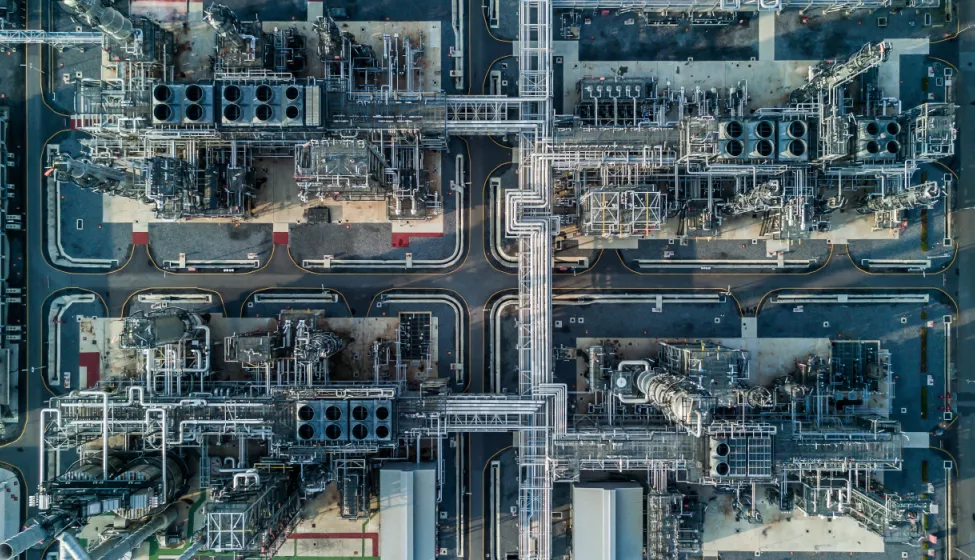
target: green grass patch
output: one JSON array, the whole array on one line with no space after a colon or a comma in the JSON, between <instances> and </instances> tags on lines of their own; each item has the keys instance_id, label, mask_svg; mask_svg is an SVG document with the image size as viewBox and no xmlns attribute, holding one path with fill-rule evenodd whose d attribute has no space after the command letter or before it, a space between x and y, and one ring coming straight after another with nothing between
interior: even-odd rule
<instances>
[{"instance_id":1,"label":"green grass patch","mask_svg":"<svg viewBox=\"0 0 975 560\"><path fill-rule=\"evenodd\" d=\"M925 76L921 78L921 86L922 92L927 93L929 88L929 84L930 80L927 76Z\"/></svg>"},{"instance_id":2,"label":"green grass patch","mask_svg":"<svg viewBox=\"0 0 975 560\"><path fill-rule=\"evenodd\" d=\"M926 483L929 481L928 474L928 460L921 460L920 478L922 483Z\"/></svg>"},{"instance_id":3,"label":"green grass patch","mask_svg":"<svg viewBox=\"0 0 975 560\"><path fill-rule=\"evenodd\" d=\"M195 531L194 526L194 516L199 509L206 501L206 492L203 492L188 512L185 536L186 539L190 539Z\"/></svg>"},{"instance_id":4,"label":"green grass patch","mask_svg":"<svg viewBox=\"0 0 975 560\"><path fill-rule=\"evenodd\" d=\"M928 402L927 398L928 390L927 386L921 386L920 397L921 401L920 405L921 415L921 419L927 419L928 415Z\"/></svg>"},{"instance_id":5,"label":"green grass patch","mask_svg":"<svg viewBox=\"0 0 975 560\"><path fill-rule=\"evenodd\" d=\"M169 556L178 556L190 547L193 541L191 541L179 547L175 547L159 548L159 554L164 557Z\"/></svg>"},{"instance_id":6,"label":"green grass patch","mask_svg":"<svg viewBox=\"0 0 975 560\"><path fill-rule=\"evenodd\" d=\"M158 560L159 556L160 547L158 541L155 537L151 537L153 538L148 539L149 545L149 554L150 560Z\"/></svg>"}]
</instances>

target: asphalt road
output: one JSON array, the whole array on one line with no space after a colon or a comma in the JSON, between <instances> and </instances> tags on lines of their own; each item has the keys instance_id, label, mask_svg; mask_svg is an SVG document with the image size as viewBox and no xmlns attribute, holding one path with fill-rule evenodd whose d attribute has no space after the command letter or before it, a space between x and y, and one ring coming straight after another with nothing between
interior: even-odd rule
<instances>
[{"instance_id":1,"label":"asphalt road","mask_svg":"<svg viewBox=\"0 0 975 560\"><path fill-rule=\"evenodd\" d=\"M954 233L960 247L954 270L949 276L952 280L960 280L956 286L957 302L960 308L960 319L957 323L957 340L955 360L957 371L954 392L969 392L971 382L975 381L975 326L972 322L972 309L975 303L975 257L973 253L973 242L975 235L975 186L972 181L975 176L975 29L966 29L975 23L975 2L957 1L959 29L965 30L951 43L957 43L958 76L955 88L958 119L959 182L955 198ZM945 444L958 462L958 481L954 488L954 533L951 538L952 558L975 558L975 500L971 499L975 491L975 418L970 415L960 417Z\"/></svg>"},{"instance_id":2,"label":"asphalt road","mask_svg":"<svg viewBox=\"0 0 975 560\"><path fill-rule=\"evenodd\" d=\"M41 75L32 68L41 68L40 45L26 48L26 103L23 119L31 125L10 132L12 137L23 133L24 149L21 155L27 195L26 314L26 361L20 382L24 425L21 436L0 448L0 459L21 468L29 492L33 493L39 477L36 471L39 411L49 396L40 379L44 362L42 333L44 299L53 291L70 288L90 290L104 296L112 314L121 313L123 303L132 292L151 287L177 288L204 287L217 291L233 315L251 291L269 287L324 287L342 292L356 316L364 316L373 297L382 290L428 288L452 290L463 298L471 315L470 366L471 387L480 388L483 374L483 305L498 291L516 289L516 277L494 269L485 257L482 186L489 171L510 158L510 152L485 138L470 138L471 172L468 186L471 204L464 263L448 274L430 275L403 273L377 274L311 274L297 268L280 247L266 267L256 273L231 275L165 274L151 265L144 247L139 246L125 268L109 275L72 273L52 268L43 252L42 151L49 136L66 127L66 118L52 111L41 97ZM959 250L955 263L945 273L925 276L901 275L866 275L853 266L843 246L837 246L828 264L816 273L799 275L638 275L625 268L615 252L605 251L592 270L576 275L556 275L555 285L557 290L628 289L729 289L745 311L757 307L763 296L777 289L869 288L874 289L943 289L958 301L961 311L956 361L960 384L970 377L974 359L973 329L967 323L972 301L972 210L955 220L955 235ZM975 127L975 77L967 63L975 59L975 30L957 38L962 51L958 92L962 177L975 176L975 133L965 135ZM483 539L478 530L484 505L482 469L489 457L510 442L510 437L472 436L470 464L470 559L482 559ZM494 59L511 53L511 44L490 38L474 5L469 13L468 82L476 94L482 77ZM975 421L963 417L955 426L960 445L949 440L948 449L957 449L961 479L956 491L970 497L975 486L975 464L970 440ZM975 557L975 525L972 500L958 500L957 544ZM975 192L969 181L958 184L955 208L975 207ZM28 4L28 28L38 29L42 20L40 0ZM971 2L961 2L962 22L973 22L975 7Z\"/></svg>"}]
</instances>

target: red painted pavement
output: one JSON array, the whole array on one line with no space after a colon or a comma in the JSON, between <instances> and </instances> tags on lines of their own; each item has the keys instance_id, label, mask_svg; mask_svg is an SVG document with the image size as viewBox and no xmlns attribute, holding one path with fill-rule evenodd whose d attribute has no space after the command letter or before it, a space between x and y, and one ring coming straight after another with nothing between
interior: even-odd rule
<instances>
[{"instance_id":1,"label":"red painted pavement","mask_svg":"<svg viewBox=\"0 0 975 560\"><path fill-rule=\"evenodd\" d=\"M410 244L410 238L415 237L443 237L443 233L437 232L420 232L416 233L392 233L392 248L408 248Z\"/></svg>"},{"instance_id":2,"label":"red painted pavement","mask_svg":"<svg viewBox=\"0 0 975 560\"><path fill-rule=\"evenodd\" d=\"M79 365L87 368L86 388L90 388L95 386L100 378L100 353L96 352L81 352L78 359Z\"/></svg>"},{"instance_id":3,"label":"red painted pavement","mask_svg":"<svg viewBox=\"0 0 975 560\"><path fill-rule=\"evenodd\" d=\"M273 232L272 236L273 238L273 244L278 245L289 245L289 232Z\"/></svg>"},{"instance_id":4,"label":"red painted pavement","mask_svg":"<svg viewBox=\"0 0 975 560\"><path fill-rule=\"evenodd\" d=\"M379 533L371 532L373 533L293 533L287 537L290 539L303 540L308 540L319 539L323 540L334 539L367 539L371 541L372 552L371 556L379 556L378 543Z\"/></svg>"},{"instance_id":5,"label":"red painted pavement","mask_svg":"<svg viewBox=\"0 0 975 560\"><path fill-rule=\"evenodd\" d=\"M133 232L132 237L132 243L135 245L148 245L149 238L148 236L148 232Z\"/></svg>"}]
</instances>

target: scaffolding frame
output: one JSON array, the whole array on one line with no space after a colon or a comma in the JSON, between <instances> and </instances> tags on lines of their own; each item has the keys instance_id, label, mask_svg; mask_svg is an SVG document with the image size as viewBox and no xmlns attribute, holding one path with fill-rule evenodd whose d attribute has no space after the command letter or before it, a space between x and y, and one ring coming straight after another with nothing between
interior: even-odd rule
<instances>
[{"instance_id":1,"label":"scaffolding frame","mask_svg":"<svg viewBox=\"0 0 975 560\"><path fill-rule=\"evenodd\" d=\"M641 191L610 191L601 189L585 192L578 203L582 206L583 218L581 226L583 234L605 237L618 236L638 236L647 237L652 233L660 230L662 223L662 208L666 197L659 192L647 190Z\"/></svg>"},{"instance_id":2,"label":"scaffolding frame","mask_svg":"<svg viewBox=\"0 0 975 560\"><path fill-rule=\"evenodd\" d=\"M213 501L206 511L206 523L207 549L216 552L259 552L262 556L271 557L283 541L279 536L286 535L287 531L281 531L281 522L291 520L299 511L298 494L287 491L282 482L273 479L258 484L257 488L238 487L226 488L213 493Z\"/></svg>"},{"instance_id":3,"label":"scaffolding frame","mask_svg":"<svg viewBox=\"0 0 975 560\"><path fill-rule=\"evenodd\" d=\"M957 136L957 130L955 126L955 106L948 102L943 103L924 103L909 113L916 115L910 123L910 134L912 138L912 157L916 160L922 162L936 161L954 156Z\"/></svg>"}]
</instances>

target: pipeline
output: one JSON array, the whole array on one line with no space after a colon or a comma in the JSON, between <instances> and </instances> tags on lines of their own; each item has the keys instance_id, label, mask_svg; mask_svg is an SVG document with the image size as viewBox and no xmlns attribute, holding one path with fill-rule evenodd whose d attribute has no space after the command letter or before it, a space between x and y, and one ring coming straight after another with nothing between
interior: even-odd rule
<instances>
[{"instance_id":1,"label":"pipeline","mask_svg":"<svg viewBox=\"0 0 975 560\"><path fill-rule=\"evenodd\" d=\"M701 409L700 395L696 393L694 386L688 383L686 379L674 375L652 370L648 360L624 360L619 363L618 372L628 367L638 367L642 369L634 378L634 384L639 396L625 396L616 392L617 399L623 404L650 404L680 424L687 427L690 432L698 438L703 434L703 425L710 422L710 411Z\"/></svg>"},{"instance_id":2,"label":"pipeline","mask_svg":"<svg viewBox=\"0 0 975 560\"><path fill-rule=\"evenodd\" d=\"M260 477L257 471L253 469L249 469L244 472L235 473L233 476L233 481L232 485L236 490L240 485L242 480L244 487L248 486L247 481L252 480L254 486L260 486L261 482Z\"/></svg>"},{"instance_id":3,"label":"pipeline","mask_svg":"<svg viewBox=\"0 0 975 560\"><path fill-rule=\"evenodd\" d=\"M619 362L617 370L622 372L624 368L635 366L643 368L636 378L636 385L640 385L640 379L644 377L653 375L650 362L646 360L624 360ZM618 400L623 404L644 404L649 402L649 398L645 393L640 396L628 397L620 393L616 393Z\"/></svg>"},{"instance_id":4,"label":"pipeline","mask_svg":"<svg viewBox=\"0 0 975 560\"><path fill-rule=\"evenodd\" d=\"M84 546L80 543L73 533L66 531L57 537L61 547L61 551L73 560L84 560L88 558L88 553Z\"/></svg>"},{"instance_id":5,"label":"pipeline","mask_svg":"<svg viewBox=\"0 0 975 560\"><path fill-rule=\"evenodd\" d=\"M124 43L130 40L135 33L131 21L112 7L103 6L99 0L63 0L65 5L81 15L87 17L102 31L118 42Z\"/></svg>"},{"instance_id":6,"label":"pipeline","mask_svg":"<svg viewBox=\"0 0 975 560\"><path fill-rule=\"evenodd\" d=\"M170 508L154 516L138 530L124 535L121 539L113 541L107 541L94 549L85 557L78 558L77 560L120 560L127 554L140 545L148 538L160 531L165 529L175 521L177 516L175 508Z\"/></svg>"},{"instance_id":7,"label":"pipeline","mask_svg":"<svg viewBox=\"0 0 975 560\"><path fill-rule=\"evenodd\" d=\"M192 560L195 554L203 548L206 543L201 539L197 539L194 543L181 554L176 560Z\"/></svg>"},{"instance_id":8,"label":"pipeline","mask_svg":"<svg viewBox=\"0 0 975 560\"><path fill-rule=\"evenodd\" d=\"M22 553L33 546L38 544L51 537L51 531L48 527L36 522L29 527L18 533L4 542L0 544L0 560L8 560Z\"/></svg>"},{"instance_id":9,"label":"pipeline","mask_svg":"<svg viewBox=\"0 0 975 560\"><path fill-rule=\"evenodd\" d=\"M103 187L107 185L124 183L127 178L125 171L93 163L89 161L79 160L63 154L54 165L56 170L63 172L67 179L77 185L89 188Z\"/></svg>"},{"instance_id":10,"label":"pipeline","mask_svg":"<svg viewBox=\"0 0 975 560\"><path fill-rule=\"evenodd\" d=\"M204 13L204 21L214 29L218 36L231 43L239 50L245 50L248 46L248 41L243 37L239 31L237 19L234 13L229 7L219 4L212 4Z\"/></svg>"}]
</instances>

